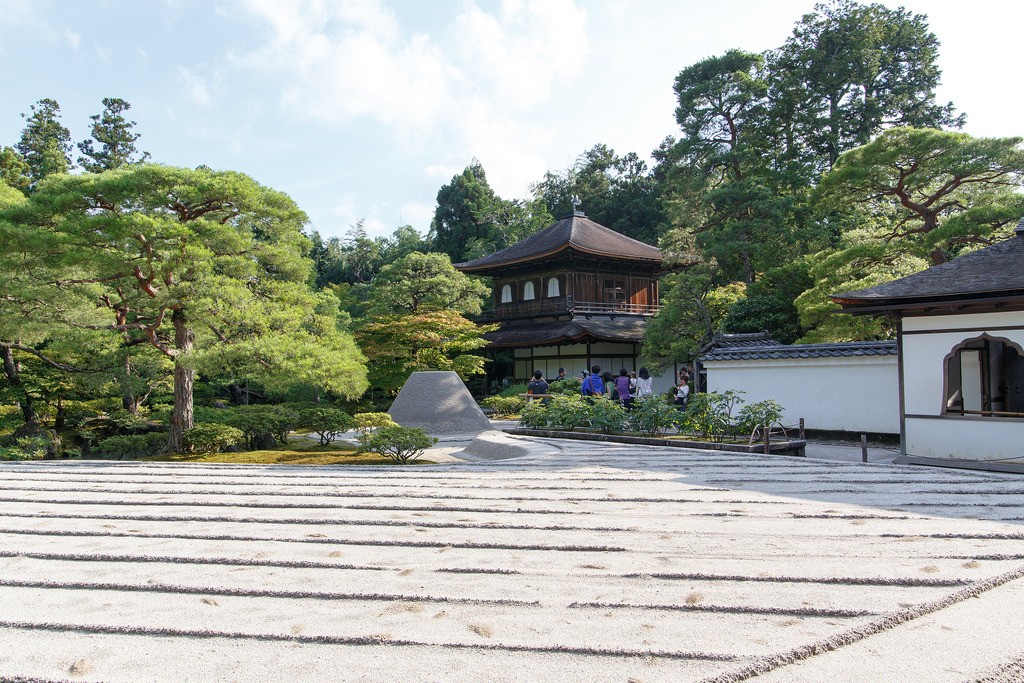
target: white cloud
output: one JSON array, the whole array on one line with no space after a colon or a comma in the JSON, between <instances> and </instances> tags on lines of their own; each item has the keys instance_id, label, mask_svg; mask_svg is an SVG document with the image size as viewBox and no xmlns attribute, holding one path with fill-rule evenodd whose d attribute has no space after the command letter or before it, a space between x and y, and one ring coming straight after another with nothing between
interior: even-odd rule
<instances>
[{"instance_id":1,"label":"white cloud","mask_svg":"<svg viewBox=\"0 0 1024 683\"><path fill-rule=\"evenodd\" d=\"M406 224L412 225L416 229L422 232L428 229L433 218L435 207L434 203L414 202L407 202L401 205L401 209L396 226Z\"/></svg>"},{"instance_id":2,"label":"white cloud","mask_svg":"<svg viewBox=\"0 0 1024 683\"><path fill-rule=\"evenodd\" d=\"M178 74L178 81L184 88L188 97L198 104L204 106L209 106L212 102L212 95L208 84L207 79L193 72L189 69L179 65Z\"/></svg>"},{"instance_id":3,"label":"white cloud","mask_svg":"<svg viewBox=\"0 0 1024 683\"><path fill-rule=\"evenodd\" d=\"M77 33L69 29L64 29L62 35L65 43L73 49L78 49L81 43L81 36Z\"/></svg>"},{"instance_id":4,"label":"white cloud","mask_svg":"<svg viewBox=\"0 0 1024 683\"><path fill-rule=\"evenodd\" d=\"M228 56L232 62L266 71L275 71L288 82L281 94L282 107L299 118L333 122L365 117L399 126L425 126L434 121L445 107L449 67L438 48L424 35L403 36L393 12L376 1L356 2L329 2L314 0L298 3L281 3L268 0L240 0L241 7L266 24L270 31L270 40L258 50Z\"/></svg>"},{"instance_id":5,"label":"white cloud","mask_svg":"<svg viewBox=\"0 0 1024 683\"><path fill-rule=\"evenodd\" d=\"M554 82L576 76L584 64L589 46L585 30L586 12L576 7L572 0L532 0L528 2L505 0L498 14L489 14L471 1L457 20L461 36L461 57L465 65L490 92L491 97L505 106L523 107L535 105L546 100Z\"/></svg>"}]
</instances>

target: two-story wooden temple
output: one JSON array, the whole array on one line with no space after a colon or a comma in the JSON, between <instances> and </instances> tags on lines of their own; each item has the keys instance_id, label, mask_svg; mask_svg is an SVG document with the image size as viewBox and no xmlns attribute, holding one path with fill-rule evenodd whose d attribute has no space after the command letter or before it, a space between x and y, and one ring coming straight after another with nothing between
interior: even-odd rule
<instances>
[{"instance_id":1,"label":"two-story wooden temple","mask_svg":"<svg viewBox=\"0 0 1024 683\"><path fill-rule=\"evenodd\" d=\"M514 245L476 260L454 264L462 272L493 277L494 310L483 321L500 323L500 329L486 335L488 352L509 351L513 356L512 379L525 381L538 368L548 378L556 378L558 367L565 367L571 377L596 364L617 374L620 369L638 370L638 356L647 321L659 308L658 278L663 257L657 248L622 235L587 218L583 212L575 212ZM671 377L665 379L665 388L671 385Z\"/></svg>"}]
</instances>

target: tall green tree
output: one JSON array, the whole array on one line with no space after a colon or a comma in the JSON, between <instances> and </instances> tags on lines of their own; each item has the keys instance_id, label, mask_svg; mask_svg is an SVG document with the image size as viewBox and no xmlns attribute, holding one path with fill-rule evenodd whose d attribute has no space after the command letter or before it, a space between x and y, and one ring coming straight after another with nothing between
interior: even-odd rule
<instances>
[{"instance_id":1,"label":"tall green tree","mask_svg":"<svg viewBox=\"0 0 1024 683\"><path fill-rule=\"evenodd\" d=\"M730 50L721 56L707 58L682 70L675 80L674 87L678 102L675 115L682 132L678 153L691 165L700 169L713 188L724 181L740 181L747 176L752 154L756 151L750 143L752 123L762 111L768 87L765 78L763 56L739 50Z\"/></svg>"},{"instance_id":2,"label":"tall green tree","mask_svg":"<svg viewBox=\"0 0 1024 683\"><path fill-rule=\"evenodd\" d=\"M677 363L692 362L721 329L730 308L744 297L744 283L721 284L721 273L716 264L705 262L668 274L661 279L661 310L649 322L645 332L643 350L643 362L654 372L661 372Z\"/></svg>"},{"instance_id":3,"label":"tall green tree","mask_svg":"<svg viewBox=\"0 0 1024 683\"><path fill-rule=\"evenodd\" d=\"M78 143L77 147L83 156L78 156L78 162L85 171L94 173L117 169L127 165L144 163L151 155L147 152L140 152L135 145L141 135L133 131L137 122L127 120L123 115L131 106L127 101L117 98L103 98L102 103L104 108L101 114L90 116L92 122L90 138Z\"/></svg>"},{"instance_id":4,"label":"tall green tree","mask_svg":"<svg viewBox=\"0 0 1024 683\"><path fill-rule=\"evenodd\" d=\"M432 250L444 253L457 262L464 260L468 245L474 240L489 237L491 232L490 210L497 197L487 180L484 168L475 158L461 173L456 175L437 192L437 204L428 237Z\"/></svg>"},{"instance_id":5,"label":"tall green tree","mask_svg":"<svg viewBox=\"0 0 1024 683\"><path fill-rule=\"evenodd\" d=\"M30 115L22 114L26 124L16 148L29 168L29 175L33 188L43 179L53 174L66 173L72 168L71 154L72 148L70 131L60 123L60 107L56 100L45 98L30 106Z\"/></svg>"},{"instance_id":6,"label":"tall green tree","mask_svg":"<svg viewBox=\"0 0 1024 683\"><path fill-rule=\"evenodd\" d=\"M456 270L446 254L415 252L384 267L375 278L369 289L370 312L377 315L416 313L439 311L453 311L460 314L480 314L483 299L489 294L489 289L479 281Z\"/></svg>"},{"instance_id":7,"label":"tall green tree","mask_svg":"<svg viewBox=\"0 0 1024 683\"><path fill-rule=\"evenodd\" d=\"M769 67L775 111L767 117L775 131L791 134L794 147L800 147L818 172L829 171L843 152L866 143L884 128L903 126L930 127L961 127L965 116L954 114L953 103L937 104L935 92L942 74L937 64L939 43L924 17L901 8L892 9L878 3L863 5L851 0L835 0L815 5L815 11L804 16L796 25L792 35L780 49L770 54Z\"/></svg>"},{"instance_id":8,"label":"tall green tree","mask_svg":"<svg viewBox=\"0 0 1024 683\"><path fill-rule=\"evenodd\" d=\"M550 216L560 218L572 213L574 196L580 200L580 209L596 222L638 240L654 244L667 226L660 200L660 185L656 176L648 170L647 164L633 152L621 157L604 144L597 144L579 156L571 167L563 171L546 173L543 179L531 187L535 201L542 202Z\"/></svg>"},{"instance_id":9,"label":"tall green tree","mask_svg":"<svg viewBox=\"0 0 1024 683\"><path fill-rule=\"evenodd\" d=\"M485 358L473 352L487 344L482 335L497 326L478 326L464 316L479 313L489 289L480 282L456 270L446 254L414 252L384 267L368 288L368 308L370 315L357 330L357 338L368 360L375 387L389 394L397 393L413 370L455 370L465 379L483 372Z\"/></svg>"},{"instance_id":10,"label":"tall green tree","mask_svg":"<svg viewBox=\"0 0 1024 683\"><path fill-rule=\"evenodd\" d=\"M42 185L29 201L0 213L0 223L16 227L31 235L31 252L61 277L49 284L67 301L87 302L108 317L101 325L74 310L78 318L61 311L37 310L33 317L49 323L128 333L144 340L174 363L174 402L168 448L181 450L184 431L193 424L193 389L197 365L216 363L218 355L237 365L239 354L271 374L289 367L325 368L316 378L325 387L347 397L359 396L367 387L363 358L349 336L340 331L323 339L332 324L316 317L317 305L308 286L312 264L303 256L309 244L301 232L307 218L287 196L262 186L241 173L144 165L96 174L56 178Z\"/></svg>"}]
</instances>

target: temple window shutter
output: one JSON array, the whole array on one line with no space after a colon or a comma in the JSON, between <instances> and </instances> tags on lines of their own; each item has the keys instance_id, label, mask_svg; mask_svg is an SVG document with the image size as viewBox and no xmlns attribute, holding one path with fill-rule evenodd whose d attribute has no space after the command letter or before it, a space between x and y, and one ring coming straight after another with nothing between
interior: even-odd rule
<instances>
[{"instance_id":1,"label":"temple window shutter","mask_svg":"<svg viewBox=\"0 0 1024 683\"><path fill-rule=\"evenodd\" d=\"M557 277L551 277L547 283L547 297L551 298L560 296L559 282Z\"/></svg>"},{"instance_id":2,"label":"temple window shutter","mask_svg":"<svg viewBox=\"0 0 1024 683\"><path fill-rule=\"evenodd\" d=\"M532 300L536 298L535 295L534 283L531 280L525 283L523 291L523 300Z\"/></svg>"},{"instance_id":3,"label":"temple window shutter","mask_svg":"<svg viewBox=\"0 0 1024 683\"><path fill-rule=\"evenodd\" d=\"M502 287L501 292L501 297L500 299L501 303L512 303L512 290L510 285L507 284Z\"/></svg>"}]
</instances>

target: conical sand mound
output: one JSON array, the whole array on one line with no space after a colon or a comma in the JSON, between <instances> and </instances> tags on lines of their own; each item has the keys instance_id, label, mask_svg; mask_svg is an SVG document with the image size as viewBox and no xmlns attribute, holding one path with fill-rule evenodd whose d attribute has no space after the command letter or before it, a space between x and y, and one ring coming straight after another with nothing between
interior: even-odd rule
<instances>
[{"instance_id":1,"label":"conical sand mound","mask_svg":"<svg viewBox=\"0 0 1024 683\"><path fill-rule=\"evenodd\" d=\"M492 425L475 401L469 391L456 373L451 371L426 371L412 373L388 411L394 421L403 426L420 428L432 435L463 433L476 433L492 429Z\"/></svg>"}]
</instances>

